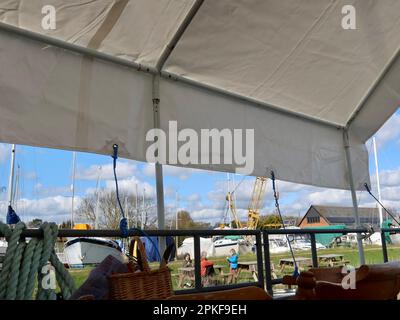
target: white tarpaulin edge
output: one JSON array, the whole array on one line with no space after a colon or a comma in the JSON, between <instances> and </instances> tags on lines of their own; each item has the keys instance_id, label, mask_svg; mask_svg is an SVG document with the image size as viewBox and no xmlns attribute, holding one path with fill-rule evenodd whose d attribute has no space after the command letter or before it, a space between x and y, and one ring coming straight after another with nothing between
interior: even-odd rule
<instances>
[{"instance_id":1,"label":"white tarpaulin edge","mask_svg":"<svg viewBox=\"0 0 400 320\"><path fill-rule=\"evenodd\" d=\"M153 127L152 92L151 76L147 74L99 60L85 58L78 54L0 32L0 64L2 68L0 75L0 110L3 115L0 120L0 137L2 141L30 145L111 154L113 142L119 144L121 156L144 162L147 145L145 139L147 131ZM312 185L345 189L349 187L344 154L342 130L263 108L220 94L179 82L162 80L160 86L161 114L161 128L167 129L168 121L177 121L179 128L191 128L197 131L208 128L255 129L255 158L253 175L268 175L270 169L274 170L279 179ZM352 155L356 188L360 188L364 182L368 182L368 160L367 153L361 141L352 140ZM197 168L222 171L235 171L235 165L198 165Z\"/></svg>"}]
</instances>

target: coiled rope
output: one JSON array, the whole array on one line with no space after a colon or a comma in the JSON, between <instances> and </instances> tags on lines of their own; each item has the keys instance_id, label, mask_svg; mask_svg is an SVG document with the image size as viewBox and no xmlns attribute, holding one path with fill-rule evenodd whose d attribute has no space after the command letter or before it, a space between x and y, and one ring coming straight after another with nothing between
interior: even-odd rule
<instances>
[{"instance_id":1,"label":"coiled rope","mask_svg":"<svg viewBox=\"0 0 400 320\"><path fill-rule=\"evenodd\" d=\"M12 230L7 224L0 223L0 231L6 238L8 245L0 275L0 299L15 300L56 300L56 295L54 286L48 285L46 275L50 273L50 268L43 267L50 265L54 268L56 281L60 288L64 299L68 299L75 290L75 284L73 279L64 266L59 260L54 249L57 237L58 229L56 224L44 222L40 228L43 232L43 238L33 238L28 242L21 236L22 231L26 229L26 225L22 222L18 222ZM35 292L35 285L37 282L37 289Z\"/></svg>"}]
</instances>

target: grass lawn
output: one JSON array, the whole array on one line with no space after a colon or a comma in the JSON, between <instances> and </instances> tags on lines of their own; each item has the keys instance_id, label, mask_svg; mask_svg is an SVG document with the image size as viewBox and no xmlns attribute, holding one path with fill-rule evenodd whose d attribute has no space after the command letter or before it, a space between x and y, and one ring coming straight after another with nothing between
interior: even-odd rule
<instances>
[{"instance_id":1,"label":"grass lawn","mask_svg":"<svg viewBox=\"0 0 400 320\"><path fill-rule=\"evenodd\" d=\"M329 254L343 254L344 260L348 260L350 265L357 267L359 264L358 253L357 248L351 248L339 247L337 248L318 250L318 255ZM380 246L365 246L364 248L366 261L367 264L383 263L383 254ZM280 272L279 263L280 259L290 257L290 253L286 253L282 254L271 254L271 261L275 268L275 275L279 278L286 274L292 274L294 268L285 268L284 272ZM85 281L93 267L87 267L83 269L70 269L69 271L74 279L77 287L78 287ZM174 289L178 290L179 269L183 262L178 260L169 263L169 267L171 268L171 272ZM400 260L400 247L398 247L388 245L388 255L390 261L396 260ZM225 265L224 273L229 273L229 267L225 257L219 257L210 259L216 264ZM250 272L242 272L239 277L238 282L245 282L254 281ZM255 261L257 257L253 254L248 254L239 256L239 261ZM295 251L295 257L311 258L311 251ZM152 263L151 266L156 268L157 263ZM281 285L277 285L276 288L282 287Z\"/></svg>"}]
</instances>

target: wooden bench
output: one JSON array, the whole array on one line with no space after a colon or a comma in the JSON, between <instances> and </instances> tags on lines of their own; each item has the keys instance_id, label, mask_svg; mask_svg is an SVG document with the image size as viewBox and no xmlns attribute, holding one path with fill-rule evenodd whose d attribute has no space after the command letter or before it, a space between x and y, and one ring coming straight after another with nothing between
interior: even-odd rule
<instances>
[{"instance_id":1,"label":"wooden bench","mask_svg":"<svg viewBox=\"0 0 400 320\"><path fill-rule=\"evenodd\" d=\"M289 285L294 284L298 286L294 299L303 300L385 300L397 299L400 290L400 262L387 263L372 265L363 265L356 270L355 279L355 288L346 288L341 284L346 274L342 274L342 267L324 268L314 268L306 272L302 272L297 279L289 276L284 277L283 282Z\"/></svg>"}]
</instances>

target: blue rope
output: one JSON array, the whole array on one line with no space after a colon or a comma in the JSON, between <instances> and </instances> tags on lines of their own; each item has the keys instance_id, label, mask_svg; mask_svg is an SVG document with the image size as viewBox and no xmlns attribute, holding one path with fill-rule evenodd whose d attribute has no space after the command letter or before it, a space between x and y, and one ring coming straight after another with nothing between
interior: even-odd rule
<instances>
[{"instance_id":1,"label":"blue rope","mask_svg":"<svg viewBox=\"0 0 400 320\"><path fill-rule=\"evenodd\" d=\"M281 214L278 198L278 196L276 190L275 176L274 171L271 171L271 175L272 185L274 195L275 203L276 208L282 223L283 228L285 231L287 230L285 226L283 218ZM294 264L294 271L293 275L294 277L298 277L299 275L298 266L295 257L294 252L292 248L291 243L289 239L287 234L285 234L289 247Z\"/></svg>"},{"instance_id":2,"label":"blue rope","mask_svg":"<svg viewBox=\"0 0 400 320\"><path fill-rule=\"evenodd\" d=\"M148 238L156 250L159 259L162 260L158 247L149 235L139 228L133 228L129 229L128 226L128 221L126 217L125 218L125 213L121 204L119 194L118 181L117 177L116 170L118 155L118 145L114 143L113 148L113 156L112 154L113 162L113 171L116 189L116 195L118 204L121 212L122 218L121 218L119 227L123 238L127 238L129 236L129 232L132 231L137 231L143 235L144 237Z\"/></svg>"}]
</instances>

